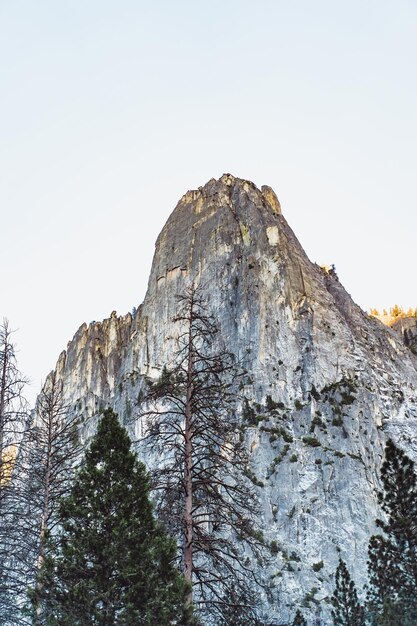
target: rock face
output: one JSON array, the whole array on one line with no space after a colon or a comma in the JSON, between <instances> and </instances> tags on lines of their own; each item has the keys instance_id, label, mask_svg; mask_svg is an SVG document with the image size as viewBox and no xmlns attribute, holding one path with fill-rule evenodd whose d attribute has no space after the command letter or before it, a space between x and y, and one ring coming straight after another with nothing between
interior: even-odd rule
<instances>
[{"instance_id":1,"label":"rock face","mask_svg":"<svg viewBox=\"0 0 417 626\"><path fill-rule=\"evenodd\" d=\"M414 316L409 316L407 317L401 317L394 322L391 326L402 338L404 344L417 356L417 318Z\"/></svg>"},{"instance_id":2,"label":"rock face","mask_svg":"<svg viewBox=\"0 0 417 626\"><path fill-rule=\"evenodd\" d=\"M218 318L225 347L236 354L248 373L240 392L257 415L254 425L244 422L248 443L262 507L260 523L268 542L276 542L270 572L280 602L269 604L269 615L278 623L292 620L294 608L301 605L311 624L330 624L328 599L334 585L332 576L341 555L359 586L365 581L367 545L378 511L375 492L386 436L391 436L412 456L417 454L417 359L396 333L362 311L352 300L332 270L323 269L310 262L281 212L280 202L270 187L257 188L253 183L226 175L184 195L159 235L146 298L133 317L129 314L81 327L58 361L57 370L64 383L67 398L84 419L86 437L92 431L99 408L110 403L128 424L135 417L145 376L156 377L172 358L178 331L173 321L177 306L176 295L192 282L205 285L212 313ZM141 423L137 419L134 436L141 436Z\"/></svg>"}]
</instances>

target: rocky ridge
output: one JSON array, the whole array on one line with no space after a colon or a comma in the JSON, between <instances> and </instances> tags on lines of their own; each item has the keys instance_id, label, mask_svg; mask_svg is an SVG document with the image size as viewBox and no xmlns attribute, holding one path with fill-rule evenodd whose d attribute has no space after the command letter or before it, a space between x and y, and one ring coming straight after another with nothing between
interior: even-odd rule
<instances>
[{"instance_id":1,"label":"rocky ridge","mask_svg":"<svg viewBox=\"0 0 417 626\"><path fill-rule=\"evenodd\" d=\"M364 582L367 544L378 512L375 494L385 439L389 435L411 455L417 456L417 359L396 333L365 313L352 300L333 271L311 263L282 214L279 201L270 186L259 189L251 182L226 175L182 196L158 238L146 298L135 313L81 326L57 362L57 372L63 381L67 399L84 420L86 438L94 428L96 414L102 406L112 405L132 431L132 436L141 438L142 430L138 406L144 387L144 377L156 378L173 357L178 330L172 321L177 307L176 295L192 282L205 285L212 313L217 317L226 348L235 354L248 373L240 387L242 419L262 508L260 523L274 560L269 573L281 602L268 605L271 618L290 621L294 606L302 606L311 624L329 624L329 599L333 586L332 576L340 556L345 559L358 585ZM250 416L244 414L245 397L250 408Z\"/></svg>"}]
</instances>

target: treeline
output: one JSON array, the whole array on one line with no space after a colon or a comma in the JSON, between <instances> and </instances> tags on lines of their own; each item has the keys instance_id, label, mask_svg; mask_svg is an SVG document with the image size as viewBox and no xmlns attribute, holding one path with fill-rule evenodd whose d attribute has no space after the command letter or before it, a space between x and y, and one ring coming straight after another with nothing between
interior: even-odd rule
<instances>
[{"instance_id":1,"label":"treeline","mask_svg":"<svg viewBox=\"0 0 417 626\"><path fill-rule=\"evenodd\" d=\"M381 313L377 308L370 308L370 314L375 317L388 317L392 318L417 317L417 308L413 308L411 307L407 310L400 306L396 304L388 310L384 308Z\"/></svg>"}]
</instances>

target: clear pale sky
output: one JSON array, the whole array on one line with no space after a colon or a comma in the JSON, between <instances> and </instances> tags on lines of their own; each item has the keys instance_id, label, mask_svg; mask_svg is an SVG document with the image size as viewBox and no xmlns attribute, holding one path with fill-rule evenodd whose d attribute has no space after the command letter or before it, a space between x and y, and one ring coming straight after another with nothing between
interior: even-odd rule
<instances>
[{"instance_id":1,"label":"clear pale sky","mask_svg":"<svg viewBox=\"0 0 417 626\"><path fill-rule=\"evenodd\" d=\"M122 315L143 301L156 237L183 193L227 172L274 188L281 202L283 212L313 262L335 265L342 283L362 307L417 306L415 275L417 208L416 172L417 158L417 3L413 0L285 0L136 1L76 0L0 0L0 317L7 316L16 331L20 368L33 380L31 398L81 323L106 318L114 309Z\"/></svg>"}]
</instances>

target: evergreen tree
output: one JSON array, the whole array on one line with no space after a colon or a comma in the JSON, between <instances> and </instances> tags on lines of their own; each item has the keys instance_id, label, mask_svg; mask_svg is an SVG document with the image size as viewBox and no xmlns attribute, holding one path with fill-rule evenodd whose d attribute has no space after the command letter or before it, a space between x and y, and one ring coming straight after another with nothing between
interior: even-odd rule
<instances>
[{"instance_id":1,"label":"evergreen tree","mask_svg":"<svg viewBox=\"0 0 417 626\"><path fill-rule=\"evenodd\" d=\"M363 606L361 606L358 600L356 589L354 582L351 578L348 570L344 561L340 559L335 575L336 585L332 598L332 602L334 609L332 612L333 622L334 626L365 626L365 614Z\"/></svg>"},{"instance_id":2,"label":"evergreen tree","mask_svg":"<svg viewBox=\"0 0 417 626\"><path fill-rule=\"evenodd\" d=\"M297 610L293 621L292 624L292 626L307 626L307 623L303 615L300 610Z\"/></svg>"},{"instance_id":3,"label":"evergreen tree","mask_svg":"<svg viewBox=\"0 0 417 626\"><path fill-rule=\"evenodd\" d=\"M412 460L390 440L386 443L385 458L381 471L383 491L378 493L378 499L382 509L386 515L386 521L379 520L375 521L384 534L371 537L369 545L369 559L368 563L370 584L369 603L376 624L417 624L417 486L415 468Z\"/></svg>"},{"instance_id":4,"label":"evergreen tree","mask_svg":"<svg viewBox=\"0 0 417 626\"><path fill-rule=\"evenodd\" d=\"M190 607L186 606L187 585L172 563L176 554L176 544L167 537L161 526L155 521L149 495L149 480L144 467L130 449L130 442L127 432L119 423L116 415L108 408L99 421L97 432L85 456L85 461L76 478L69 495L62 499L58 514L60 526L56 537L49 537L54 548L46 556L38 579L40 583L32 593L33 606L42 608L33 612L33 623L51 626L160 626L164 624L187 626L193 624Z\"/></svg>"},{"instance_id":5,"label":"evergreen tree","mask_svg":"<svg viewBox=\"0 0 417 626\"><path fill-rule=\"evenodd\" d=\"M259 620L254 609L255 609L257 602L256 596L245 589L242 589L242 585L236 583L232 583L226 592L219 604L218 611L219 616L216 622L216 626L265 626L265 623Z\"/></svg>"}]
</instances>

